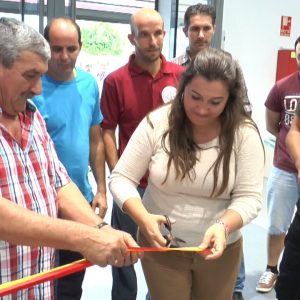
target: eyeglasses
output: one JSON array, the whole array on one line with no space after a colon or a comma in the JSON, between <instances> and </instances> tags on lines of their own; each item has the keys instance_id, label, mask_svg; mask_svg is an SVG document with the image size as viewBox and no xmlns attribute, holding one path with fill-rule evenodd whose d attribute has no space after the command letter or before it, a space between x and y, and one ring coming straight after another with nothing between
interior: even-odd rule
<instances>
[{"instance_id":1,"label":"eyeglasses","mask_svg":"<svg viewBox=\"0 0 300 300\"><path fill-rule=\"evenodd\" d=\"M169 233L166 235L164 235L164 238L167 240L166 247L173 248L181 247L179 243L187 243L183 239L176 237L172 234L172 225L170 220L168 216L166 215L163 216L166 218L166 223L164 223L165 228L167 229Z\"/></svg>"}]
</instances>

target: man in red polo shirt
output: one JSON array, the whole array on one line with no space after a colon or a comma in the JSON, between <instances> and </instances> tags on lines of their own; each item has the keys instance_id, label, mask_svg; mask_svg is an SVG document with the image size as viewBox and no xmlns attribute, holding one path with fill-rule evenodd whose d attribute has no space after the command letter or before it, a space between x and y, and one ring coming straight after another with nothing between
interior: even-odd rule
<instances>
[{"instance_id":1,"label":"man in red polo shirt","mask_svg":"<svg viewBox=\"0 0 300 300\"><path fill-rule=\"evenodd\" d=\"M170 101L174 98L180 74L185 68L167 61L161 53L165 34L163 19L157 11L150 9L141 9L131 16L131 32L128 36L129 41L135 48L135 53L131 55L127 64L108 75L104 82L101 100L101 110L104 116L104 121L102 122L104 145L105 143L106 160L111 171L113 169L137 126L147 113L161 105ZM134 268L128 267L124 268L112 268L113 277L112 300L135 300L137 292L137 282ZM111 223L114 228L121 229L131 233L133 237L136 237L137 225L125 214L124 214L114 202L112 213L112 218ZM148 179L144 177L139 184L139 191L142 198ZM118 125L119 131L118 149L117 150L116 135L115 130Z\"/></svg>"}]
</instances>

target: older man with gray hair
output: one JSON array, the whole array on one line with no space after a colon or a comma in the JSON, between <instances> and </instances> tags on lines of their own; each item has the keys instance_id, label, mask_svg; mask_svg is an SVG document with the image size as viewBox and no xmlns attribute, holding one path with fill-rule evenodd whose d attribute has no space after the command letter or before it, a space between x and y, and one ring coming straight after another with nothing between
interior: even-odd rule
<instances>
[{"instance_id":1,"label":"older man with gray hair","mask_svg":"<svg viewBox=\"0 0 300 300\"><path fill-rule=\"evenodd\" d=\"M79 252L90 261L101 266L105 266L109 264L120 267L129 265L137 261L139 255L128 253L127 246L138 246L128 233L115 230L103 222L101 218L95 214L76 186L70 179L64 167L58 159L52 141L47 133L45 124L40 114L29 99L41 92L41 75L46 72L50 53L49 45L41 35L30 27L14 19L0 18L0 141L1 145L0 158L0 171L1 175L0 186L0 261L1 267L0 284L52 269L54 260L54 248L70 250ZM6 298L31 299L53 299L53 285L50 281L31 288L26 289ZM63 219L57 219L58 215Z\"/></svg>"}]
</instances>

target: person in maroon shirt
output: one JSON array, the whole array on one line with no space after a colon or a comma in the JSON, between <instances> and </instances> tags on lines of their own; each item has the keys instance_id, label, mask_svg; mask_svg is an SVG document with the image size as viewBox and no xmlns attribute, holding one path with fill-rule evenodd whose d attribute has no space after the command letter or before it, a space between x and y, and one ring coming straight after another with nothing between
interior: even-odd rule
<instances>
[{"instance_id":1,"label":"person in maroon shirt","mask_svg":"<svg viewBox=\"0 0 300 300\"><path fill-rule=\"evenodd\" d=\"M279 274L275 285L276 299L281 300L296 300L300 299L300 287L299 283L300 257L300 200L297 201L297 210L290 226L284 242L284 249L279 268ZM300 184L300 108L300 102L298 102L295 113L295 117L286 138L286 147L296 166L298 179L298 184ZM300 51L298 54L298 60L300 64Z\"/></svg>"},{"instance_id":2,"label":"person in maroon shirt","mask_svg":"<svg viewBox=\"0 0 300 300\"><path fill-rule=\"evenodd\" d=\"M276 137L273 166L267 184L268 223L267 265L257 284L256 289L259 292L267 292L271 291L276 281L278 274L277 264L284 246L284 240L294 214L296 204L300 196L300 189L298 185L297 170L293 161L287 151L285 143L286 137L292 123L297 105L300 100L300 36L295 43L295 48L297 57L298 71L278 81L271 90L265 103L266 109L266 120L267 130Z\"/></svg>"},{"instance_id":3,"label":"person in maroon shirt","mask_svg":"<svg viewBox=\"0 0 300 300\"><path fill-rule=\"evenodd\" d=\"M101 99L101 110L104 116L104 120L101 125L103 129L103 136L105 147L106 159L110 170L113 169L126 146L132 134L139 123L147 113L161 105L170 101L175 97L177 85L179 81L179 77L184 68L183 67L167 61L161 53L165 35L163 19L157 11L150 9L141 9L131 16L131 32L128 36L129 41L135 48L135 53L131 55L127 64L108 75L104 81ZM128 267L124 268L112 268L113 277L112 300L132 300L136 299L137 291L137 283L135 271L133 267ZM123 213L114 202L112 212L112 218L111 223L114 228L121 229L131 233L135 238L137 230L137 226L130 217ZM147 182L146 175L138 184L140 194L143 195ZM117 126L119 130L118 147L117 146L116 130Z\"/></svg>"}]
</instances>

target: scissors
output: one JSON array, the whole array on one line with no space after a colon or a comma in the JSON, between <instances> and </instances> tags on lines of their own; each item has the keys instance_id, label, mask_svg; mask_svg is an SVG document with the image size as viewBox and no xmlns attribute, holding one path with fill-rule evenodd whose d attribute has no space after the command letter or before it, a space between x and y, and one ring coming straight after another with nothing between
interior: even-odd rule
<instances>
[{"instance_id":1,"label":"scissors","mask_svg":"<svg viewBox=\"0 0 300 300\"><path fill-rule=\"evenodd\" d=\"M166 218L166 223L164 223L165 228L167 229L169 233L166 235L164 235L164 237L167 241L166 246L167 247L171 248L180 247L180 244L178 243L185 243L187 242L178 237L175 237L172 233L172 225L170 220L168 216L166 215L163 216Z\"/></svg>"}]
</instances>

